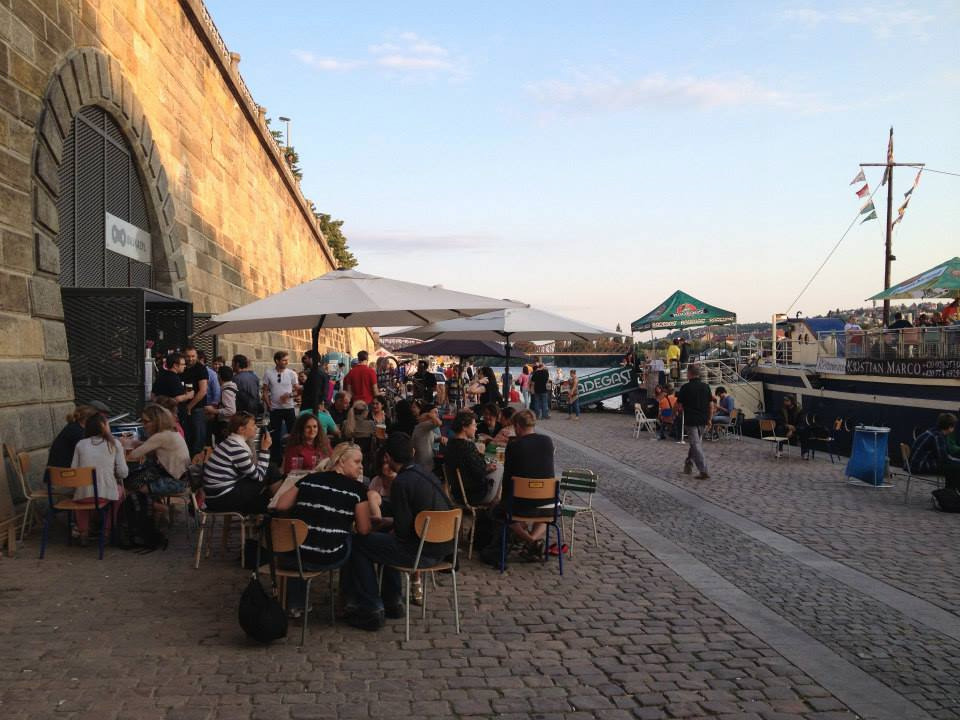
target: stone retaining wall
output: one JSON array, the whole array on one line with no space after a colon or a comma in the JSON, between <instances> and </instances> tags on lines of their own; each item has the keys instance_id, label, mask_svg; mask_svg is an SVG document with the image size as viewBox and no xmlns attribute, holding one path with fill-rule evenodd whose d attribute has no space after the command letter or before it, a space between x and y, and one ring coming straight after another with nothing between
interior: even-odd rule
<instances>
[{"instance_id":1,"label":"stone retaining wall","mask_svg":"<svg viewBox=\"0 0 960 720\"><path fill-rule=\"evenodd\" d=\"M158 290L192 301L196 313L219 313L325 273L333 267L333 258L290 171L264 125L265 108L256 106L238 71L239 57L228 51L200 0L98 0L0 0L0 439L34 452L34 468L43 468L46 448L62 424L73 395L58 278L58 169L70 123L81 107L93 104L104 108L122 129L137 159L155 233L154 271ZM228 336L220 342L220 354L246 353L262 370L278 347L298 352L308 345L308 332ZM369 330L325 332L322 346L350 352L373 347Z\"/></svg>"}]
</instances>

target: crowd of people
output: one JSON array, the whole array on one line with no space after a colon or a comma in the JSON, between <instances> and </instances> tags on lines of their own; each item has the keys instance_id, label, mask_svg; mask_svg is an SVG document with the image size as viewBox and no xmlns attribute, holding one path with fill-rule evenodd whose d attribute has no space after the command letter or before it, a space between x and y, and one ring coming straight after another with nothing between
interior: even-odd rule
<instances>
[{"instance_id":1,"label":"crowd of people","mask_svg":"<svg viewBox=\"0 0 960 720\"><path fill-rule=\"evenodd\" d=\"M163 358L150 399L140 415L146 439L112 436L105 407L78 406L50 450L51 466L96 467L98 497L109 502L112 523L125 497L137 492L147 504L187 490L190 466L203 462L199 500L208 511L264 515L275 511L306 521L310 531L300 550L306 570L341 568L346 622L371 631L382 627L386 619L404 616L398 574L387 569L378 588L376 566L412 564L418 543L413 521L422 510L447 510L464 501L483 508L477 542L499 561L499 536L491 527L504 524L512 476L554 478L552 442L534 431L537 415L504 405L492 369L452 366L443 405L437 405L437 380L424 361L406 375L382 361L371 367L367 353L361 351L348 372L331 377L313 353L303 353L299 371L289 367L289 353L276 352L272 369L259 378L244 355L235 355L229 365L217 356L208 366L202 352L191 346ZM514 524L509 529L515 558L543 559L546 524ZM288 586L288 609L294 616L310 609L303 583ZM425 568L446 558L453 548L427 545L419 563ZM86 544L92 512L79 512L74 533ZM76 498L93 503L92 490L84 489ZM292 487L282 481L290 474L299 479Z\"/></svg>"}]
</instances>

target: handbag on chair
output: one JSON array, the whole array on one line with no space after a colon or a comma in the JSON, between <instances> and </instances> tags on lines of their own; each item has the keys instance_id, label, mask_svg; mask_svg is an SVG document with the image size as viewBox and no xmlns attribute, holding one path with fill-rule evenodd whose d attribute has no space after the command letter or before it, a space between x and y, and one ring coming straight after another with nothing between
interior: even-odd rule
<instances>
[{"instance_id":1,"label":"handbag on chair","mask_svg":"<svg viewBox=\"0 0 960 720\"><path fill-rule=\"evenodd\" d=\"M238 614L240 625L248 636L262 643L268 643L286 636L288 627L287 615L278 599L278 589L276 571L276 561L273 551L269 517L261 527L261 534L266 530L267 544L270 560L271 587L269 592L265 590L259 579L258 571L259 563L259 550L257 554L257 565L254 569L251 578L240 599Z\"/></svg>"}]
</instances>

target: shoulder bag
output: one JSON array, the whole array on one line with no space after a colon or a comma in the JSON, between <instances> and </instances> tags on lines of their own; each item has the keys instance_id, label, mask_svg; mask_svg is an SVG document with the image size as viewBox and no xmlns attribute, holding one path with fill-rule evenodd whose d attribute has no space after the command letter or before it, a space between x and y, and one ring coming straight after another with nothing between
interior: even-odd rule
<instances>
[{"instance_id":1,"label":"shoulder bag","mask_svg":"<svg viewBox=\"0 0 960 720\"><path fill-rule=\"evenodd\" d=\"M268 643L286 636L288 623L286 614L278 599L278 591L276 571L276 562L273 551L269 517L261 527L261 537L265 530L269 555L271 587L269 592L262 587L258 573L260 554L258 545L256 566L252 573L251 579L243 593L240 600L238 613L240 625L248 636L262 643Z\"/></svg>"}]
</instances>

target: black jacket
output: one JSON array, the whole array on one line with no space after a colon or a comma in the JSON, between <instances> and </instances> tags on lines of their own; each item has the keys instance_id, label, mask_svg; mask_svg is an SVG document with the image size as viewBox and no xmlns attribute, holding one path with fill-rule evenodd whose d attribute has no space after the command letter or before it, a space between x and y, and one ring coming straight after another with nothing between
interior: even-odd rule
<instances>
[{"instance_id":1,"label":"black jacket","mask_svg":"<svg viewBox=\"0 0 960 720\"><path fill-rule=\"evenodd\" d=\"M451 510L452 506L449 500L443 492L439 480L419 466L412 463L401 469L391 487L390 498L394 520L394 532L399 543L414 554L419 543L414 525L415 517L423 510ZM424 555L438 560L453 552L453 542L439 544L427 543L424 547Z\"/></svg>"},{"instance_id":2,"label":"black jacket","mask_svg":"<svg viewBox=\"0 0 960 720\"><path fill-rule=\"evenodd\" d=\"M487 480L486 463L483 456L477 449L473 442L465 439L451 438L444 449L444 463L451 491L455 499L462 500L459 485L456 480L455 470L459 470L467 497L467 501L473 504L480 502L486 495L490 485Z\"/></svg>"}]
</instances>

